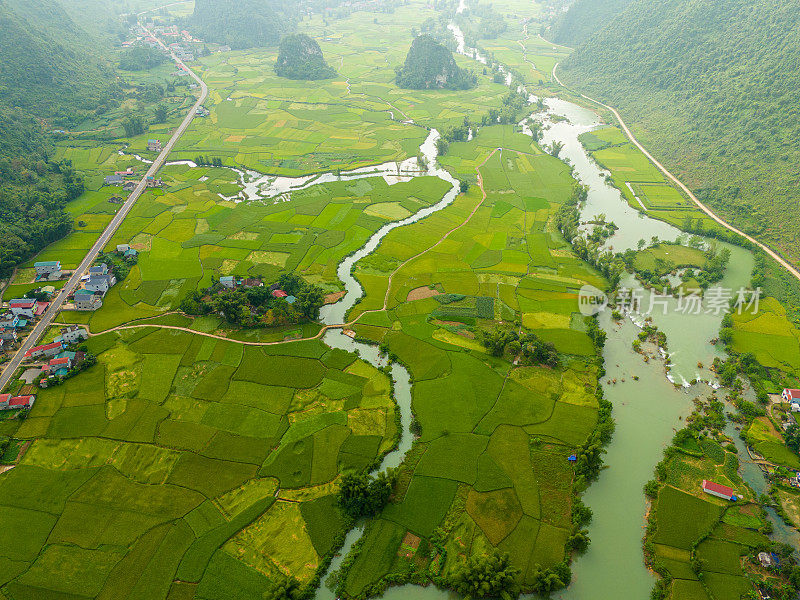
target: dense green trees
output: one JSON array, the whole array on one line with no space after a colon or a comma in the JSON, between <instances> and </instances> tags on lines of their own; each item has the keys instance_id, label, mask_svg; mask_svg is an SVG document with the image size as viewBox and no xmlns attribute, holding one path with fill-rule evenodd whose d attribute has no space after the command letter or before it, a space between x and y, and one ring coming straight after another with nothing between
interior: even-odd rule
<instances>
[{"instance_id":1,"label":"dense green trees","mask_svg":"<svg viewBox=\"0 0 800 600\"><path fill-rule=\"evenodd\" d=\"M460 68L456 63L450 51L428 34L422 34L415 38L407 55L404 65L396 69L396 82L399 87L410 89L468 89L477 85L477 77L470 71Z\"/></svg>"},{"instance_id":2,"label":"dense green trees","mask_svg":"<svg viewBox=\"0 0 800 600\"><path fill-rule=\"evenodd\" d=\"M338 504L344 513L355 519L373 516L379 513L388 502L391 496L395 482L395 473L391 471L383 472L374 477L366 473L358 474L347 474L342 478L338 495Z\"/></svg>"},{"instance_id":3,"label":"dense green trees","mask_svg":"<svg viewBox=\"0 0 800 600\"><path fill-rule=\"evenodd\" d=\"M499 598L506 600L518 598L520 593L520 589L517 579L520 571L511 565L508 555L496 551L490 554L472 556L455 566L447 578L447 585L460 594L468 598Z\"/></svg>"},{"instance_id":4,"label":"dense green trees","mask_svg":"<svg viewBox=\"0 0 800 600\"><path fill-rule=\"evenodd\" d=\"M119 68L128 71L140 71L150 69L163 63L166 59L165 55L160 51L146 46L138 45L124 52L119 62Z\"/></svg>"},{"instance_id":5,"label":"dense green trees","mask_svg":"<svg viewBox=\"0 0 800 600\"><path fill-rule=\"evenodd\" d=\"M317 80L331 78L336 75L336 71L326 63L321 49L316 41L304 34L292 34L283 37L280 43L278 56L275 67L275 71L278 76L298 80Z\"/></svg>"},{"instance_id":6,"label":"dense green trees","mask_svg":"<svg viewBox=\"0 0 800 600\"><path fill-rule=\"evenodd\" d=\"M791 259L800 260L800 208L800 147L794 142L800 138L797 97L800 81L800 12L794 0L639 0L631 4L558 67L566 84L616 107L656 157L694 188L700 197L738 227L775 245Z\"/></svg>"},{"instance_id":7,"label":"dense green trees","mask_svg":"<svg viewBox=\"0 0 800 600\"><path fill-rule=\"evenodd\" d=\"M242 49L277 44L283 34L293 31L296 26L299 4L290 0L197 0L191 22L192 28L205 40L228 45L235 49Z\"/></svg>"},{"instance_id":8,"label":"dense green trees","mask_svg":"<svg viewBox=\"0 0 800 600\"><path fill-rule=\"evenodd\" d=\"M620 13L633 0L576 0L567 12L561 15L549 30L545 31L545 37L559 44L576 47L585 42L593 35L604 27Z\"/></svg>"}]
</instances>

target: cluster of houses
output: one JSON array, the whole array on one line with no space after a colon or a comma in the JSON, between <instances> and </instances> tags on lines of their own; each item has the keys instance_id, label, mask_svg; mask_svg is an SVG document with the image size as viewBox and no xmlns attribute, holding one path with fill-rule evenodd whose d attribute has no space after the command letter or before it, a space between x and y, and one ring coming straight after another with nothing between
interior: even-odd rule
<instances>
[{"instance_id":1,"label":"cluster of houses","mask_svg":"<svg viewBox=\"0 0 800 600\"><path fill-rule=\"evenodd\" d=\"M123 190L127 192L133 192L139 184L139 180L136 177L136 173L130 168L124 171L116 171L113 175L109 175L104 178L104 186L122 186ZM151 188L159 188L163 186L163 179L152 176L148 176L145 181L146 187ZM160 140L148 140L148 150L160 152L162 147Z\"/></svg>"},{"instance_id":2,"label":"cluster of houses","mask_svg":"<svg viewBox=\"0 0 800 600\"><path fill-rule=\"evenodd\" d=\"M82 311L91 311L99 309L102 305L102 301L105 295L112 286L116 283L116 279L113 273L108 268L107 264L101 263L90 268L88 273L82 277L80 286L73 294L74 309Z\"/></svg>"},{"instance_id":3,"label":"cluster of houses","mask_svg":"<svg viewBox=\"0 0 800 600\"><path fill-rule=\"evenodd\" d=\"M787 388L783 390L781 395L783 400L789 404L790 412L795 413L800 412L800 389L791 389Z\"/></svg>"},{"instance_id":4,"label":"cluster of houses","mask_svg":"<svg viewBox=\"0 0 800 600\"><path fill-rule=\"evenodd\" d=\"M195 55L191 48L188 48L176 42L175 42L168 45L171 52L173 52L176 57L182 61L187 62L195 60Z\"/></svg>"},{"instance_id":5,"label":"cluster of houses","mask_svg":"<svg viewBox=\"0 0 800 600\"><path fill-rule=\"evenodd\" d=\"M39 362L39 387L47 387L54 378L62 378L68 375L73 368L81 365L86 357L86 353L79 351L73 351L68 348L89 338L86 328L76 325L72 325L61 329L60 335L55 338L52 342L34 347L26 352L25 360Z\"/></svg>"},{"instance_id":6,"label":"cluster of houses","mask_svg":"<svg viewBox=\"0 0 800 600\"><path fill-rule=\"evenodd\" d=\"M265 286L259 278L241 278L230 275L219 277L219 284L227 289L235 289L239 288L248 289ZM269 286L272 297L285 300L289 304L294 304L298 298L281 289L279 284L276 283Z\"/></svg>"},{"instance_id":7,"label":"cluster of houses","mask_svg":"<svg viewBox=\"0 0 800 600\"><path fill-rule=\"evenodd\" d=\"M33 320L41 317L48 308L50 303L28 298L11 299L5 308L0 309L0 353L4 353L14 347L19 340L21 331L27 327ZM55 288L48 286L39 290L49 295L55 292Z\"/></svg>"}]
</instances>

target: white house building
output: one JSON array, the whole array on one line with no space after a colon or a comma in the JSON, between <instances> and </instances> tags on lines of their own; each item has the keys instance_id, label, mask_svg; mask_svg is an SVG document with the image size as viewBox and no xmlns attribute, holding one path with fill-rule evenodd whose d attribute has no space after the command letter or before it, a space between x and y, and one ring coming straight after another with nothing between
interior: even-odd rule
<instances>
[{"instance_id":1,"label":"white house building","mask_svg":"<svg viewBox=\"0 0 800 600\"><path fill-rule=\"evenodd\" d=\"M34 264L37 279L41 278L51 280L60 279L62 272L60 261L44 261L42 262L38 262Z\"/></svg>"}]
</instances>

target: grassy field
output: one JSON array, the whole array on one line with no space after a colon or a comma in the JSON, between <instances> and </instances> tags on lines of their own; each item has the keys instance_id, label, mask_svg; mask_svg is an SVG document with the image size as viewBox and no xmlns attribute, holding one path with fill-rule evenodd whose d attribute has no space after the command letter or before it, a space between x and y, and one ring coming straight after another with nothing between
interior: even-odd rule
<instances>
[{"instance_id":1,"label":"grassy field","mask_svg":"<svg viewBox=\"0 0 800 600\"><path fill-rule=\"evenodd\" d=\"M333 503L334 483L341 472L360 470L393 446L396 430L388 377L355 357L310 341L268 351L182 332L139 330L91 338L88 347L99 355L99 364L64 384L41 392L30 415L13 434L17 439L34 441L17 467L3 476L0 492L0 555L11 559L15 569L3 572L4 589L10 597L165 598L176 579L188 584L198 584L196 598L217 598L215 590L241 578L261 586L281 572L290 572L303 583L308 583L346 525ZM212 567L227 561L237 568L219 570Z\"/></svg>"}]
</instances>

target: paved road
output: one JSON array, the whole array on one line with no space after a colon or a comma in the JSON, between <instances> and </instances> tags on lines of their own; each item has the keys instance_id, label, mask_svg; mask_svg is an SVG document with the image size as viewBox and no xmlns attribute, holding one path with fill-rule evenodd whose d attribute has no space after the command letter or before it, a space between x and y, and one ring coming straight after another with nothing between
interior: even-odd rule
<instances>
[{"instance_id":1,"label":"paved road","mask_svg":"<svg viewBox=\"0 0 800 600\"><path fill-rule=\"evenodd\" d=\"M800 271L768 246L728 223L718 216L695 196L689 188L685 185L648 152L646 148L640 144L621 117L617 110L610 106L583 94L578 94L583 98L611 111L620 124L622 129L633 144L670 180L674 183L705 213L723 227L741 236L760 248L788 271L793 276L800 281ZM559 79L556 73L558 62L553 69L553 76L556 82L566 89L570 89Z\"/></svg>"},{"instance_id":2,"label":"paved road","mask_svg":"<svg viewBox=\"0 0 800 600\"><path fill-rule=\"evenodd\" d=\"M68 295L77 288L82 275L94 262L99 254L113 236L138 199L146 189L146 179L150 176L154 176L163 165L172 149L191 123L195 115L196 109L202 105L208 94L207 85L173 53L171 53L173 60L188 71L189 75L200 85L201 92L197 100L145 175L88 252L62 290L54 299L46 312L0 375L0 391L7 385L21 364L27 350L35 346L49 327L64 304ZM164 49L168 50L164 44L160 42Z\"/></svg>"}]
</instances>

